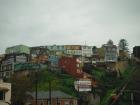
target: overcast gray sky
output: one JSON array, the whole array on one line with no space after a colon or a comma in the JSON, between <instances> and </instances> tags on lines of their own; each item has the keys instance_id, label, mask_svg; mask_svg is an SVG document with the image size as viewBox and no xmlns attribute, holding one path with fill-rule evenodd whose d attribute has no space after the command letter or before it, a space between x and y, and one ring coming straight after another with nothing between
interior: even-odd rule
<instances>
[{"instance_id":1,"label":"overcast gray sky","mask_svg":"<svg viewBox=\"0 0 140 105\"><path fill-rule=\"evenodd\" d=\"M116 45L121 38L125 38L128 42L131 49L136 45L140 45L140 0L0 0L0 53L4 53L6 47L20 44L24 44L30 46L42 45L59 44L59 45L64 44L85 44L85 40L87 45L95 45L99 47L110 39L112 39Z\"/></svg>"}]
</instances>

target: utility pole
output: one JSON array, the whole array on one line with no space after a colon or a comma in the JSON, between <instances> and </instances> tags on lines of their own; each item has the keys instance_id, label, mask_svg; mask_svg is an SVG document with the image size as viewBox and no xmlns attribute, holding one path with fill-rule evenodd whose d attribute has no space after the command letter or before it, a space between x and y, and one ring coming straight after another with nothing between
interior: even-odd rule
<instances>
[{"instance_id":1,"label":"utility pole","mask_svg":"<svg viewBox=\"0 0 140 105\"><path fill-rule=\"evenodd\" d=\"M134 102L134 96L132 91L131 96L131 105L135 105L134 104L133 100Z\"/></svg>"},{"instance_id":2,"label":"utility pole","mask_svg":"<svg viewBox=\"0 0 140 105\"><path fill-rule=\"evenodd\" d=\"M37 91L38 83L38 78L37 71L36 69L35 75L36 79L35 81L36 87L35 85L36 89L35 88L36 93L35 95L36 97L36 105L37 105L37 93L38 89Z\"/></svg>"},{"instance_id":3,"label":"utility pole","mask_svg":"<svg viewBox=\"0 0 140 105\"><path fill-rule=\"evenodd\" d=\"M49 105L51 105L51 81L49 79Z\"/></svg>"}]
</instances>

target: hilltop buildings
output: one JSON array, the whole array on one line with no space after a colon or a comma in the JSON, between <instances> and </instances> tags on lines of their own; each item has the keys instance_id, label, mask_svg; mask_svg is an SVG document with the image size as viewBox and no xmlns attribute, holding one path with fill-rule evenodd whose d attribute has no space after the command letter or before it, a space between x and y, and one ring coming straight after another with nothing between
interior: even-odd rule
<instances>
[{"instance_id":1,"label":"hilltop buildings","mask_svg":"<svg viewBox=\"0 0 140 105\"><path fill-rule=\"evenodd\" d=\"M14 53L12 54L6 54L4 58L0 61L0 77L3 78L9 78L14 72L14 68L15 64L21 63L25 63L29 61L29 55L24 53L15 53L17 54Z\"/></svg>"},{"instance_id":2,"label":"hilltop buildings","mask_svg":"<svg viewBox=\"0 0 140 105\"><path fill-rule=\"evenodd\" d=\"M30 50L28 46L22 45L17 45L15 46L14 46L6 48L5 53L8 54L16 54L17 52L17 54L21 53L30 54Z\"/></svg>"},{"instance_id":3,"label":"hilltop buildings","mask_svg":"<svg viewBox=\"0 0 140 105\"><path fill-rule=\"evenodd\" d=\"M2 78L6 77L7 78L17 70L18 70L19 73L21 68L23 72L23 66L25 62L25 65L40 64L41 66L39 67L43 68L47 68L50 70L63 70L68 73L74 76L79 76L84 74L82 74L83 72L82 68L86 63L86 65L90 64L97 67L101 67L105 68L105 69L111 65L114 65L109 69L112 69L115 65L115 64L118 60L118 47L115 45L114 44L112 40L110 40L105 44L103 44L103 46L99 48L95 47L97 46L79 45L58 45L38 46L30 47L23 45L19 45L7 48L5 51L6 54L1 56L0 57L0 77ZM28 70L28 67L25 68Z\"/></svg>"}]
</instances>

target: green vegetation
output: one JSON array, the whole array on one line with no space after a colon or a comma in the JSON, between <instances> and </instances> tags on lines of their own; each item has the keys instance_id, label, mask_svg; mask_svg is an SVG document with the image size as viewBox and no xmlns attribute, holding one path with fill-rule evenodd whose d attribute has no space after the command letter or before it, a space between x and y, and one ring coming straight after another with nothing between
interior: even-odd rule
<instances>
[{"instance_id":1,"label":"green vegetation","mask_svg":"<svg viewBox=\"0 0 140 105\"><path fill-rule=\"evenodd\" d=\"M124 71L123 73L122 71L121 78L119 78L113 77L115 78L111 77L104 77L104 79L102 80L104 84L104 85L106 88L106 93L104 97L101 97L102 101L101 99L101 104L99 105L106 105L106 104L110 99L111 94L115 93L121 86L123 86L124 83L130 79L131 79L131 75L133 71L133 69L131 66L127 67ZM108 79L112 80L112 82L108 81ZM111 85L108 85L109 84Z\"/></svg>"},{"instance_id":2,"label":"green vegetation","mask_svg":"<svg viewBox=\"0 0 140 105\"><path fill-rule=\"evenodd\" d=\"M91 73L92 76L95 77L96 80L101 80L101 79L105 74L105 70L103 69L97 68L95 66Z\"/></svg>"},{"instance_id":3,"label":"green vegetation","mask_svg":"<svg viewBox=\"0 0 140 105\"><path fill-rule=\"evenodd\" d=\"M41 90L39 91L43 90L48 91L49 89L49 80L51 83L51 89L54 90L60 90L73 96L77 96L76 95L74 88L74 83L75 79L71 76L66 74L62 74L55 71L56 72L45 70L38 72L38 90ZM33 88L34 91L35 87L35 85Z\"/></svg>"}]
</instances>

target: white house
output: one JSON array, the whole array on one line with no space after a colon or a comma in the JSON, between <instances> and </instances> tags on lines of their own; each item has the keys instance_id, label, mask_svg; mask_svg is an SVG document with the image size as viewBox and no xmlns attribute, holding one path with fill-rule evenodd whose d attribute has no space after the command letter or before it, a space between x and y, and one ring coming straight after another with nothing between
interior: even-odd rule
<instances>
[{"instance_id":1,"label":"white house","mask_svg":"<svg viewBox=\"0 0 140 105\"><path fill-rule=\"evenodd\" d=\"M110 40L106 43L108 44L104 44L103 47L105 50L105 62L117 62L118 54L117 50L117 46L115 45L114 45L112 40Z\"/></svg>"}]
</instances>

